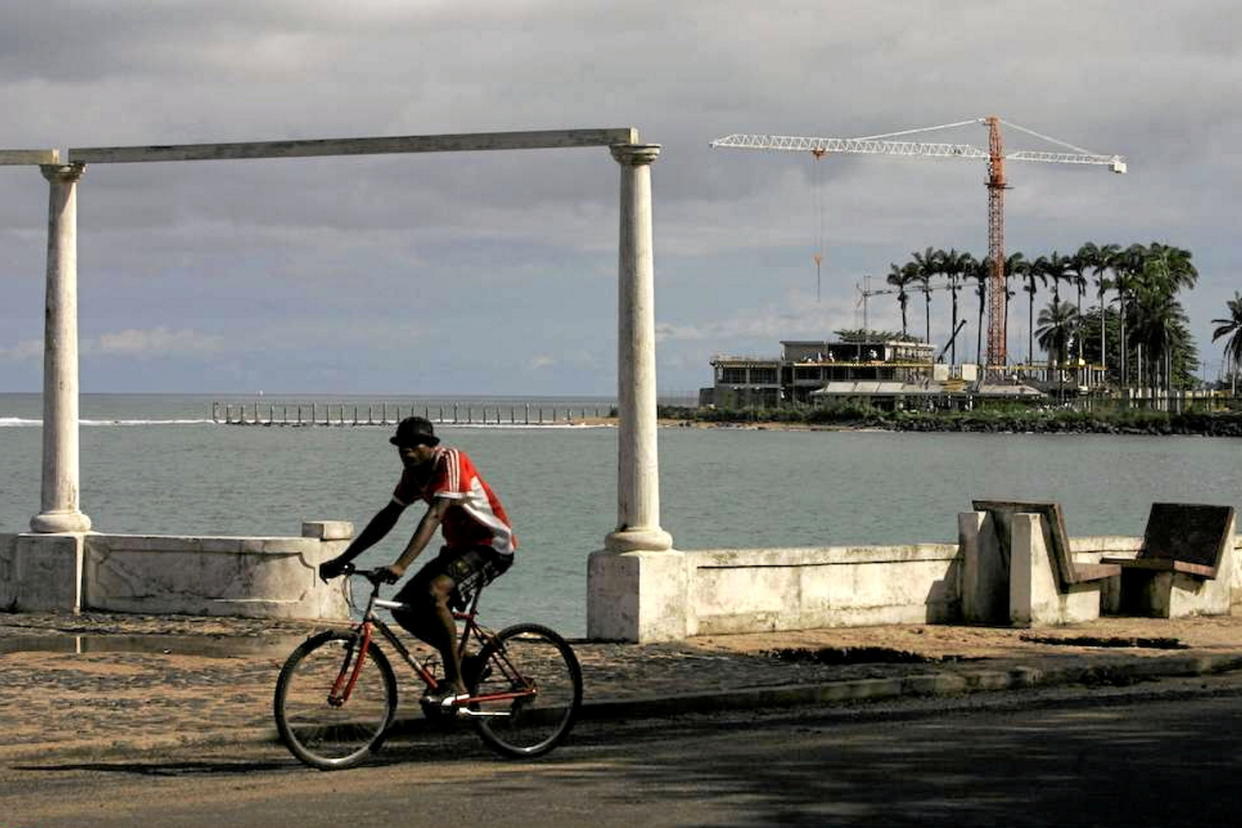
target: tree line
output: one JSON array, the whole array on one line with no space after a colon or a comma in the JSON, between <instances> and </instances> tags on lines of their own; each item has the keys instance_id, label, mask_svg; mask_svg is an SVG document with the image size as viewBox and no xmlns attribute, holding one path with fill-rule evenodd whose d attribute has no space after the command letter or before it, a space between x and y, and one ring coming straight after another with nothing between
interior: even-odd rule
<instances>
[{"instance_id":1,"label":"tree line","mask_svg":"<svg viewBox=\"0 0 1242 828\"><path fill-rule=\"evenodd\" d=\"M1004 262L1006 319L1019 289L1027 294L1027 361L1033 360L1036 342L1056 367L1090 362L1104 367L1111 382L1120 386L1141 385L1172 388L1193 386L1198 353L1179 294L1194 287L1199 276L1189 250L1161 243L1121 245L1087 242L1071 255L1055 251L1029 259L1019 251L1008 256ZM975 359L981 363L991 262L964 251L929 248L913 252L908 263L892 264L885 281L894 288L901 311L903 336L908 335L908 307L912 294L922 293L925 301L925 335L929 343L932 291L944 289L951 295L951 331L959 329L959 292L969 289L977 296ZM1235 376L1242 365L1242 294L1228 303L1228 317L1212 320L1218 326L1212 340L1224 339L1225 357ZM1051 290L1050 302L1036 314L1036 295L1042 288ZM952 362L957 362L957 339L950 344ZM1096 304L1083 309L1089 294ZM933 286L932 279L943 278L945 284Z\"/></svg>"}]
</instances>

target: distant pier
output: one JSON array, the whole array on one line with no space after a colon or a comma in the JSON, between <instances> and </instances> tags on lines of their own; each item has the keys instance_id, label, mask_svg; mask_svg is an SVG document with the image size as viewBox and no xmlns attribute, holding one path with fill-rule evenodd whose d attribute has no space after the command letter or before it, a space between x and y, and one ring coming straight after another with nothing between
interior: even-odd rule
<instances>
[{"instance_id":1,"label":"distant pier","mask_svg":"<svg viewBox=\"0 0 1242 828\"><path fill-rule=\"evenodd\" d=\"M462 403L427 405L328 403L264 403L256 402L234 403L213 401L211 411L212 422L221 424L296 427L319 426L377 426L394 425L407 416L421 416L437 424L470 425L533 425L578 424L615 417L615 410L610 406L570 406L551 404L492 404Z\"/></svg>"}]
</instances>

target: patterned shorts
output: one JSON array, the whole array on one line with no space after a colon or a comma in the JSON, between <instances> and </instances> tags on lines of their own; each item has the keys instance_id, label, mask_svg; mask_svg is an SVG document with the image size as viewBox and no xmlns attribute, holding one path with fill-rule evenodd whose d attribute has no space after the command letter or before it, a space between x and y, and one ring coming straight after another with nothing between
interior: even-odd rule
<instances>
[{"instance_id":1,"label":"patterned shorts","mask_svg":"<svg viewBox=\"0 0 1242 828\"><path fill-rule=\"evenodd\" d=\"M422 567L396 595L394 599L407 603L414 603L428 594L431 581L443 575L452 579L455 585L449 603L456 609L465 609L477 591L505 572L512 565L512 557L500 554L490 547L473 547L462 549L442 547L438 556Z\"/></svg>"}]
</instances>

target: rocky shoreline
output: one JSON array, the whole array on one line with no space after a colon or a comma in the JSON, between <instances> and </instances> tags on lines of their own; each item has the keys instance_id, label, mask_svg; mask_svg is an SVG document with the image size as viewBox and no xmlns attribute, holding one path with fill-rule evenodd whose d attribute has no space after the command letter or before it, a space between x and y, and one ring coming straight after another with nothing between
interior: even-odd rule
<instances>
[{"instance_id":1,"label":"rocky shoreline","mask_svg":"<svg viewBox=\"0 0 1242 828\"><path fill-rule=\"evenodd\" d=\"M1242 437L1242 411L1172 413L1145 411L1108 412L1084 412L1064 409L1032 410L1018 412L989 410L940 412L866 412L814 409L775 411L754 410L726 411L714 409L679 409L665 408L659 413L664 424L688 427L722 427L797 430L872 430L914 432L1082 434L1174 436Z\"/></svg>"}]
</instances>

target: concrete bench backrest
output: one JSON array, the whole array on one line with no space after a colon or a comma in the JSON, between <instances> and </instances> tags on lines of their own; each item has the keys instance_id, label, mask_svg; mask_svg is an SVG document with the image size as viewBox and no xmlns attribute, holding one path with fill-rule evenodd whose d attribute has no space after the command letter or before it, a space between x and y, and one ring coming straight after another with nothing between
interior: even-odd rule
<instances>
[{"instance_id":1,"label":"concrete bench backrest","mask_svg":"<svg viewBox=\"0 0 1242 828\"><path fill-rule=\"evenodd\" d=\"M1198 504L1155 503L1151 507L1144 535L1143 545L1138 554L1139 560L1176 562L1183 565L1176 568L1207 578L1215 578L1226 544L1232 543L1232 528L1234 524L1234 507Z\"/></svg>"},{"instance_id":2,"label":"concrete bench backrest","mask_svg":"<svg viewBox=\"0 0 1242 828\"><path fill-rule=\"evenodd\" d=\"M1058 502L974 500L972 504L975 511L990 513L995 523L1001 547L1007 558L1012 514L1029 513L1042 515L1050 535L1050 548L1058 581L1064 587L1079 581L1070 553L1068 539L1062 514Z\"/></svg>"},{"instance_id":3,"label":"concrete bench backrest","mask_svg":"<svg viewBox=\"0 0 1242 828\"><path fill-rule=\"evenodd\" d=\"M1076 563L1073 558L1062 512L1057 502L1020 501L993 501L975 500L973 504L975 511L990 513L996 526L1003 554L1009 559L1008 543L1012 524L1012 516L1019 513L1040 515L1046 530L1045 540L1052 562L1052 567L1061 590L1065 591L1075 585L1104 579L1120 574L1120 568L1114 564Z\"/></svg>"}]
</instances>

